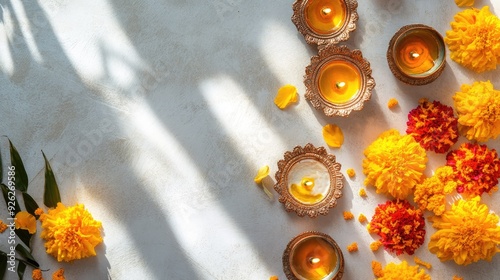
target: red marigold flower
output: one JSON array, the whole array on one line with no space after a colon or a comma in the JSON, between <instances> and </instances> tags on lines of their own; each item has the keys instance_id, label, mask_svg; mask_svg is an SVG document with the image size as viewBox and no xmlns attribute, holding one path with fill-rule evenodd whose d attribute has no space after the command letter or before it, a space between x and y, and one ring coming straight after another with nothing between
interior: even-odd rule
<instances>
[{"instance_id":1,"label":"red marigold flower","mask_svg":"<svg viewBox=\"0 0 500 280\"><path fill-rule=\"evenodd\" d=\"M445 153L448 149L458 141L458 121L453 112L453 108L445 105L437 101L430 102L426 100L423 100L418 107L409 112L406 132L414 137L414 138L424 149L438 153Z\"/></svg>"},{"instance_id":2,"label":"red marigold flower","mask_svg":"<svg viewBox=\"0 0 500 280\"><path fill-rule=\"evenodd\" d=\"M449 152L446 157L447 165L453 168L458 185L457 186L457 192L462 194L467 197L481 196L484 192L491 194L498 190L498 180L500 177L500 160L495 149L489 150L486 145L482 145L470 143L465 143L460 146L460 149Z\"/></svg>"},{"instance_id":3,"label":"red marigold flower","mask_svg":"<svg viewBox=\"0 0 500 280\"><path fill-rule=\"evenodd\" d=\"M389 201L384 204L379 204L375 210L375 213L368 227L369 232L378 234L380 237L380 241L388 251L393 252L399 255L406 252L411 255L424 243L425 233L425 222L423 212L419 209L414 208L407 200L395 200Z\"/></svg>"}]
</instances>

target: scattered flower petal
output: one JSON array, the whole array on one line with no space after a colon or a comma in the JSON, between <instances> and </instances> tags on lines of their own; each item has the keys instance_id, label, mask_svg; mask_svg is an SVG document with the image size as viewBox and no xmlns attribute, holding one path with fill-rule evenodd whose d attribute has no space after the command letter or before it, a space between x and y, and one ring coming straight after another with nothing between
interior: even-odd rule
<instances>
[{"instance_id":1,"label":"scattered flower petal","mask_svg":"<svg viewBox=\"0 0 500 280\"><path fill-rule=\"evenodd\" d=\"M274 100L274 102L278 108L282 109L282 110L286 108L290 103L297 102L298 99L297 90L295 86L287 84L287 85L281 87L278 91L276 96Z\"/></svg>"},{"instance_id":2,"label":"scattered flower petal","mask_svg":"<svg viewBox=\"0 0 500 280\"><path fill-rule=\"evenodd\" d=\"M454 275L452 280L465 280L463 278L456 275Z\"/></svg>"},{"instance_id":3,"label":"scattered flower petal","mask_svg":"<svg viewBox=\"0 0 500 280\"><path fill-rule=\"evenodd\" d=\"M391 109L395 107L399 104L398 100L394 98L390 98L387 104L387 106L390 110Z\"/></svg>"},{"instance_id":4,"label":"scattered flower petal","mask_svg":"<svg viewBox=\"0 0 500 280\"><path fill-rule=\"evenodd\" d=\"M460 7L469 7L473 6L475 1L473 0L455 0L456 5Z\"/></svg>"},{"instance_id":5,"label":"scattered flower petal","mask_svg":"<svg viewBox=\"0 0 500 280\"><path fill-rule=\"evenodd\" d=\"M342 131L341 128L334 124L328 124L323 127L323 132L322 130L324 140L330 147L339 148L341 147L344 141L344 136Z\"/></svg>"},{"instance_id":6,"label":"scattered flower petal","mask_svg":"<svg viewBox=\"0 0 500 280\"><path fill-rule=\"evenodd\" d=\"M343 211L343 216L345 220L349 220L354 219L354 215L349 211Z\"/></svg>"},{"instance_id":7,"label":"scattered flower petal","mask_svg":"<svg viewBox=\"0 0 500 280\"><path fill-rule=\"evenodd\" d=\"M354 252L358 251L358 244L355 242L354 242L349 245L347 247L348 252Z\"/></svg>"},{"instance_id":8,"label":"scattered flower petal","mask_svg":"<svg viewBox=\"0 0 500 280\"><path fill-rule=\"evenodd\" d=\"M4 222L0 220L0 233L3 233L8 227Z\"/></svg>"},{"instance_id":9,"label":"scattered flower petal","mask_svg":"<svg viewBox=\"0 0 500 280\"><path fill-rule=\"evenodd\" d=\"M270 171L270 169L268 165L262 167L258 170L257 174L254 179L255 183L260 184L264 178L268 176Z\"/></svg>"},{"instance_id":10,"label":"scattered flower petal","mask_svg":"<svg viewBox=\"0 0 500 280\"><path fill-rule=\"evenodd\" d=\"M376 261L372 261L371 263L372 271L374 275L374 276L378 277L382 277L383 275L383 271L382 264L380 262Z\"/></svg>"},{"instance_id":11,"label":"scattered flower petal","mask_svg":"<svg viewBox=\"0 0 500 280\"><path fill-rule=\"evenodd\" d=\"M416 256L414 256L414 262L419 265L426 267L427 269L431 269L432 267L433 266L429 263L422 260Z\"/></svg>"},{"instance_id":12,"label":"scattered flower petal","mask_svg":"<svg viewBox=\"0 0 500 280\"><path fill-rule=\"evenodd\" d=\"M64 270L65 269L61 268L59 269L53 273L52 278L52 280L65 280L64 271Z\"/></svg>"},{"instance_id":13,"label":"scattered flower petal","mask_svg":"<svg viewBox=\"0 0 500 280\"><path fill-rule=\"evenodd\" d=\"M367 221L367 217L363 214L361 214L363 213L359 214L358 219L359 222L361 223L365 223Z\"/></svg>"},{"instance_id":14,"label":"scattered flower petal","mask_svg":"<svg viewBox=\"0 0 500 280\"><path fill-rule=\"evenodd\" d=\"M40 208L37 208L34 213L35 215L39 216L45 212Z\"/></svg>"},{"instance_id":15,"label":"scattered flower petal","mask_svg":"<svg viewBox=\"0 0 500 280\"><path fill-rule=\"evenodd\" d=\"M371 243L370 246L371 251L377 251L382 245L383 247L383 243L380 241L375 241Z\"/></svg>"},{"instance_id":16,"label":"scattered flower petal","mask_svg":"<svg viewBox=\"0 0 500 280\"><path fill-rule=\"evenodd\" d=\"M359 195L362 197L367 197L367 194L365 189L363 188L362 187L359 191Z\"/></svg>"},{"instance_id":17,"label":"scattered flower petal","mask_svg":"<svg viewBox=\"0 0 500 280\"><path fill-rule=\"evenodd\" d=\"M41 269L33 269L32 274L32 279L35 280L44 280Z\"/></svg>"},{"instance_id":18,"label":"scattered flower petal","mask_svg":"<svg viewBox=\"0 0 500 280\"><path fill-rule=\"evenodd\" d=\"M29 213L25 211L21 211L16 214L15 218L16 218L15 224L15 228L17 229L21 229L28 230L29 233L32 234L36 233L36 218L32 215Z\"/></svg>"},{"instance_id":19,"label":"scattered flower petal","mask_svg":"<svg viewBox=\"0 0 500 280\"><path fill-rule=\"evenodd\" d=\"M346 172L348 176L352 178L353 177L356 175L355 170L351 168L348 168Z\"/></svg>"}]
</instances>

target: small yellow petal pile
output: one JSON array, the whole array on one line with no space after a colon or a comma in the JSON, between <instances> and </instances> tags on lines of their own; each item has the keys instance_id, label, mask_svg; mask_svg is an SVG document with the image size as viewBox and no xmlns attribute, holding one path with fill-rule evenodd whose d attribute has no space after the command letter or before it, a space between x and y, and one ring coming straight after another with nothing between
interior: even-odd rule
<instances>
[{"instance_id":1,"label":"small yellow petal pile","mask_svg":"<svg viewBox=\"0 0 500 280\"><path fill-rule=\"evenodd\" d=\"M427 161L427 156L425 151L415 139L410 135L400 135L397 130L392 129L383 133L370 145L364 151L365 158L363 161L363 173L367 176L365 180L365 185L372 185L376 187L378 193L387 193L398 199L404 199L411 193L415 185L421 182Z\"/></svg>"},{"instance_id":2,"label":"small yellow petal pile","mask_svg":"<svg viewBox=\"0 0 500 280\"><path fill-rule=\"evenodd\" d=\"M496 214L490 212L487 205L480 203L480 197L476 197L470 200L459 200L452 205L452 209L439 216L430 217L433 225L437 230L431 237L428 246L431 253L436 254L441 261L453 260L460 265L467 265L480 260L486 260L490 261L499 250L500 240L500 226L498 226L499 218Z\"/></svg>"},{"instance_id":3,"label":"small yellow petal pile","mask_svg":"<svg viewBox=\"0 0 500 280\"><path fill-rule=\"evenodd\" d=\"M397 99L393 98L389 99L389 100L387 104L388 108L392 109L392 108L396 107L399 103Z\"/></svg>"},{"instance_id":4,"label":"small yellow petal pile","mask_svg":"<svg viewBox=\"0 0 500 280\"><path fill-rule=\"evenodd\" d=\"M399 280L403 279L422 280L431 280L431 277L422 269L418 265L412 266L408 265L406 261L401 262L403 263L396 264L392 262L386 265L382 272L383 275L376 279L381 280Z\"/></svg>"},{"instance_id":5,"label":"small yellow petal pile","mask_svg":"<svg viewBox=\"0 0 500 280\"><path fill-rule=\"evenodd\" d=\"M500 91L494 89L491 81L481 82L477 81L470 85L465 84L461 86L461 91L457 92L453 97L454 103L458 116L459 131L470 140L474 140L483 142L492 139L496 139L500 134ZM500 40L498 44L500 45Z\"/></svg>"},{"instance_id":6,"label":"small yellow petal pile","mask_svg":"<svg viewBox=\"0 0 500 280\"><path fill-rule=\"evenodd\" d=\"M0 233L3 233L8 227L4 222L0 220Z\"/></svg>"},{"instance_id":7,"label":"small yellow petal pile","mask_svg":"<svg viewBox=\"0 0 500 280\"><path fill-rule=\"evenodd\" d=\"M354 252L358 251L358 244L355 242L354 242L349 245L347 247L348 252Z\"/></svg>"},{"instance_id":8,"label":"small yellow petal pile","mask_svg":"<svg viewBox=\"0 0 500 280\"><path fill-rule=\"evenodd\" d=\"M284 109L290 104L298 101L298 96L296 87L292 85L288 84L284 86L283 86L279 89L275 98L274 101L277 107L283 110Z\"/></svg>"},{"instance_id":9,"label":"small yellow petal pile","mask_svg":"<svg viewBox=\"0 0 500 280\"><path fill-rule=\"evenodd\" d=\"M474 8L465 10L456 14L451 25L452 30L447 31L444 40L448 46L451 52L451 58L456 62L478 73L490 70L494 70L500 62L500 18L491 13L488 6L485 6L480 10Z\"/></svg>"},{"instance_id":10,"label":"small yellow petal pile","mask_svg":"<svg viewBox=\"0 0 500 280\"><path fill-rule=\"evenodd\" d=\"M16 214L15 219L16 217L15 228L18 229L23 229L28 230L29 234L34 234L36 231L36 220L34 216L29 213L25 211L21 211Z\"/></svg>"},{"instance_id":11,"label":"small yellow petal pile","mask_svg":"<svg viewBox=\"0 0 500 280\"><path fill-rule=\"evenodd\" d=\"M323 137L325 141L330 147L339 148L341 147L344 141L344 136L342 131L341 128L334 124L328 124L324 126L322 131Z\"/></svg>"},{"instance_id":12,"label":"small yellow petal pile","mask_svg":"<svg viewBox=\"0 0 500 280\"><path fill-rule=\"evenodd\" d=\"M419 206L421 210L427 210L431 211L438 216L444 213L446 202L446 195L452 193L457 187L457 182L454 181L454 172L452 167L448 166L444 166L438 168L433 176L425 179L421 184L417 184L414 191L414 200Z\"/></svg>"},{"instance_id":13,"label":"small yellow petal pile","mask_svg":"<svg viewBox=\"0 0 500 280\"><path fill-rule=\"evenodd\" d=\"M475 1L473 0L455 0L456 5L460 7L468 7L473 6Z\"/></svg>"}]
</instances>

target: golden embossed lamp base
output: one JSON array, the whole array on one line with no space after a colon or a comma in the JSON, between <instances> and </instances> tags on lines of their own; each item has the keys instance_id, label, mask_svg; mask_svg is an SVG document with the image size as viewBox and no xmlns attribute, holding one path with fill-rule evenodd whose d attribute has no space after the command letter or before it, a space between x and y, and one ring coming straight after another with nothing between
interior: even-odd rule
<instances>
[{"instance_id":1,"label":"golden embossed lamp base","mask_svg":"<svg viewBox=\"0 0 500 280\"><path fill-rule=\"evenodd\" d=\"M282 259L284 271L288 280L338 280L342 279L344 272L344 260L342 252L338 245L329 235L319 232L304 232L291 240L284 251Z\"/></svg>"},{"instance_id":2,"label":"golden embossed lamp base","mask_svg":"<svg viewBox=\"0 0 500 280\"><path fill-rule=\"evenodd\" d=\"M425 85L430 83L437 79L444 70L445 66L446 48L442 37L434 28L421 24L413 24L411 25L403 26L392 38L389 44L387 55L388 64L392 72L396 78L405 83L411 85Z\"/></svg>"},{"instance_id":3,"label":"golden embossed lamp base","mask_svg":"<svg viewBox=\"0 0 500 280\"><path fill-rule=\"evenodd\" d=\"M311 57L311 64L307 66L304 81L306 88L305 98L317 109L321 111L327 116L347 116L353 111L362 109L365 101L369 100L375 85L375 81L371 75L372 71L370 67L370 63L364 59L360 50L351 50L346 46L328 45L319 50L319 55Z\"/></svg>"},{"instance_id":4,"label":"golden embossed lamp base","mask_svg":"<svg viewBox=\"0 0 500 280\"><path fill-rule=\"evenodd\" d=\"M306 215L312 218L322 215L328 214L330 208L336 207L337 201L342 195L343 181L343 176L340 172L341 166L336 160L335 156L327 153L326 149L323 147L316 148L310 143L303 147L297 146L291 151L285 152L283 160L278 161L278 170L275 176L277 181L274 187L279 195L279 201L284 204L286 211L289 212L295 211L297 215L302 217Z\"/></svg>"},{"instance_id":5,"label":"golden embossed lamp base","mask_svg":"<svg viewBox=\"0 0 500 280\"><path fill-rule=\"evenodd\" d=\"M356 0L296 0L293 5L293 10L292 21L296 26L299 32L304 36L307 43L317 45L336 44L342 41L346 41L349 37L349 33L356 29L356 22L358 19L357 8L358 4Z\"/></svg>"}]
</instances>

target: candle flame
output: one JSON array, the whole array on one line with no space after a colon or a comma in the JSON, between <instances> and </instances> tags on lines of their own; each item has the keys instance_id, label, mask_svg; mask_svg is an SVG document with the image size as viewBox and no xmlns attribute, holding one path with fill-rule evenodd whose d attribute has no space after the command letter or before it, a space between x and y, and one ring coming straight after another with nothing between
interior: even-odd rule
<instances>
[{"instance_id":1,"label":"candle flame","mask_svg":"<svg viewBox=\"0 0 500 280\"><path fill-rule=\"evenodd\" d=\"M411 53L410 51L410 57L413 59L415 59L419 57L421 55L417 53L412 51Z\"/></svg>"},{"instance_id":2,"label":"candle flame","mask_svg":"<svg viewBox=\"0 0 500 280\"><path fill-rule=\"evenodd\" d=\"M325 9L324 7L321 11L324 16L329 15L332 11L332 9L327 7Z\"/></svg>"},{"instance_id":3,"label":"candle flame","mask_svg":"<svg viewBox=\"0 0 500 280\"><path fill-rule=\"evenodd\" d=\"M337 90L338 89L344 88L343 87L347 84L345 82L340 82L336 83Z\"/></svg>"},{"instance_id":4,"label":"candle flame","mask_svg":"<svg viewBox=\"0 0 500 280\"><path fill-rule=\"evenodd\" d=\"M310 258L309 261L311 264L316 264L320 262L320 259L318 258Z\"/></svg>"}]
</instances>

